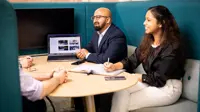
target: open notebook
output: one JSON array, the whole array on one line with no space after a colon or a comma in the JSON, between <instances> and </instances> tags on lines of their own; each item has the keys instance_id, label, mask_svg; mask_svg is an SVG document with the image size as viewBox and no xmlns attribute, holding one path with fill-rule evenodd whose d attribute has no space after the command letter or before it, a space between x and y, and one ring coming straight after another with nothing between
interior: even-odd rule
<instances>
[{"instance_id":1,"label":"open notebook","mask_svg":"<svg viewBox=\"0 0 200 112\"><path fill-rule=\"evenodd\" d=\"M85 73L95 74L99 75L103 75L114 76L119 74L125 71L124 69L120 70L112 71L113 72L108 72L104 70L104 65L102 64L93 64L91 65L85 64L81 65L80 65L70 70L70 72L74 72Z\"/></svg>"}]
</instances>

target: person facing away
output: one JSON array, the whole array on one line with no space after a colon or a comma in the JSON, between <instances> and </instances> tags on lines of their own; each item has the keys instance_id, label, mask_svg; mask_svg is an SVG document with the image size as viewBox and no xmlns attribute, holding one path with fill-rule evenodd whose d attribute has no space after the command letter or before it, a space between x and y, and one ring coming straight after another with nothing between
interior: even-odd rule
<instances>
[{"instance_id":1,"label":"person facing away","mask_svg":"<svg viewBox=\"0 0 200 112\"><path fill-rule=\"evenodd\" d=\"M99 8L94 12L94 16L91 17L92 21L93 19L94 29L97 31L93 33L91 41L90 41L86 47L82 49L77 52L77 57L81 59L85 59L88 61L96 63L103 63L107 61L109 57L109 61L112 62L117 62L121 60L127 56L127 47L126 38L123 32L116 26L112 23L112 18L111 11L107 8Z\"/></svg>"},{"instance_id":2,"label":"person facing away","mask_svg":"<svg viewBox=\"0 0 200 112\"><path fill-rule=\"evenodd\" d=\"M41 75L36 75L32 76L23 72L23 70L28 69L32 66L33 59L29 56L27 56L25 57L20 59L20 64L21 66L19 76L20 74L20 84L22 97L23 111L24 112L46 112L46 106L45 102L43 98L48 95L59 85L67 81L67 73L64 69L60 69L54 70L50 73L45 74Z\"/></svg>"},{"instance_id":3,"label":"person facing away","mask_svg":"<svg viewBox=\"0 0 200 112\"><path fill-rule=\"evenodd\" d=\"M181 46L180 39L180 34L178 26L173 16L169 10L166 7L158 5L160 6L154 6L149 8L146 14L144 23L145 29L145 34L143 39L140 45L131 56L119 62L113 64L111 63L104 63L104 67L106 71L112 71L124 68L125 69L130 72L133 72L135 68L136 68L141 62L146 73L146 74L135 73L133 74L138 80L137 84L127 89L114 93L113 97L112 104L111 112L126 112L146 107L159 106L168 105L176 102L179 98L182 92L182 82L181 80L184 75L184 65L185 59L183 51L184 51Z\"/></svg>"}]
</instances>

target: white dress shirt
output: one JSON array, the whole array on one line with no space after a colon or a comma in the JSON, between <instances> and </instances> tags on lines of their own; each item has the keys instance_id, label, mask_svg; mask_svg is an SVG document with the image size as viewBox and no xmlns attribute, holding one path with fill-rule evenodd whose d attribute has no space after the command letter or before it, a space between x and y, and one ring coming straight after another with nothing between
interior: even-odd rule
<instances>
[{"instance_id":1,"label":"white dress shirt","mask_svg":"<svg viewBox=\"0 0 200 112\"><path fill-rule=\"evenodd\" d=\"M101 34L98 30L97 32L99 36L98 43L98 48L99 46L101 41L107 31L108 30L110 26L108 26L108 28L106 28ZM86 60L88 57L91 53L88 53L86 56Z\"/></svg>"}]
</instances>

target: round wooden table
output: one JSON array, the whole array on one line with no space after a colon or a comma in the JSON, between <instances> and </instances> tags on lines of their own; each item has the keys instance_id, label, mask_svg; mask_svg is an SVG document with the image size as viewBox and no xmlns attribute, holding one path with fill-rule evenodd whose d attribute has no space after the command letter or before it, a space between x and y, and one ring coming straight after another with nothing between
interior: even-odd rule
<instances>
[{"instance_id":1,"label":"round wooden table","mask_svg":"<svg viewBox=\"0 0 200 112\"><path fill-rule=\"evenodd\" d=\"M49 96L58 97L85 97L86 101L87 109L88 112L95 112L95 108L94 97L93 95L108 93L114 92L117 91L128 88L136 84L137 83L137 79L132 75L126 72L119 74L121 76L125 76L126 78L126 80L125 80L105 81L104 76L98 75L90 75L88 76L87 74L81 73L68 72L68 79L67 83L65 83L57 87ZM75 62L73 61L51 62L47 62L47 56L40 56L36 57L33 57L34 61L34 65L31 68L36 70L28 73L36 75L38 74L47 73L51 71L53 69L57 67L65 67L66 70L69 70L77 66L78 65L71 65L72 62ZM91 63L86 62L86 63L91 64Z\"/></svg>"}]
</instances>

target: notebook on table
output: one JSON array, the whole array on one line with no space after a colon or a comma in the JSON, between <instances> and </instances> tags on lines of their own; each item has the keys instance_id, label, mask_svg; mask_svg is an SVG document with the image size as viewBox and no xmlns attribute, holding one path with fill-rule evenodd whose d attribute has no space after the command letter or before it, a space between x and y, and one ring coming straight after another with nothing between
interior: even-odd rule
<instances>
[{"instance_id":1,"label":"notebook on table","mask_svg":"<svg viewBox=\"0 0 200 112\"><path fill-rule=\"evenodd\" d=\"M68 71L73 72L83 73L92 74L100 75L111 76L115 76L121 74L123 72L125 72L125 69L118 70L110 72L105 71L104 69L104 65L102 64L93 64L89 65L87 64L84 64L80 65Z\"/></svg>"},{"instance_id":2,"label":"notebook on table","mask_svg":"<svg viewBox=\"0 0 200 112\"><path fill-rule=\"evenodd\" d=\"M47 61L62 61L77 60L78 58L76 57L76 53L81 47L81 36L78 34L52 34L48 35L48 56Z\"/></svg>"}]
</instances>

